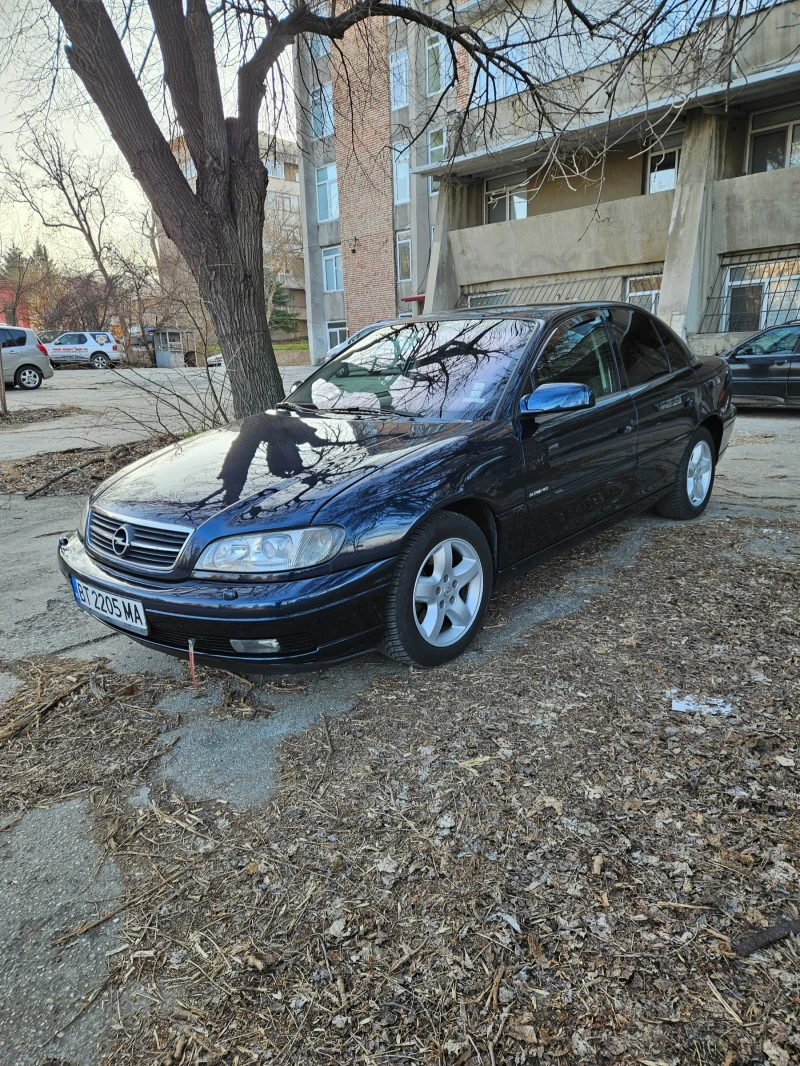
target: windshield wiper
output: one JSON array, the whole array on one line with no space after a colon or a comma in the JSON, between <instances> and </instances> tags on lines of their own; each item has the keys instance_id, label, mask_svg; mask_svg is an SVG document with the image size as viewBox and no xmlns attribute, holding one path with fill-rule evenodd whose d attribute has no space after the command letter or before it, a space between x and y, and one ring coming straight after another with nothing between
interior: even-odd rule
<instances>
[{"instance_id":1,"label":"windshield wiper","mask_svg":"<svg viewBox=\"0 0 800 1066\"><path fill-rule=\"evenodd\" d=\"M306 413L310 410L319 410L314 403L299 404L291 401L284 400L276 404L276 409L283 409L301 413Z\"/></svg>"}]
</instances>

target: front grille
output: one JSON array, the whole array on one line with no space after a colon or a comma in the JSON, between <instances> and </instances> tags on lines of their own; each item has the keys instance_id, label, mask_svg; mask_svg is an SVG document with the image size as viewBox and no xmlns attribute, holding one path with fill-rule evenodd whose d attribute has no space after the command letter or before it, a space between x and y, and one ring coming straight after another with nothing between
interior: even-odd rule
<instances>
[{"instance_id":1,"label":"front grille","mask_svg":"<svg viewBox=\"0 0 800 1066\"><path fill-rule=\"evenodd\" d=\"M195 635L190 632L181 632L154 622L149 616L149 639L159 643L187 651L189 637L194 636L194 649L197 654L256 657L251 653L239 653L234 650L228 637L203 635ZM316 641L311 634L301 634L281 635L249 632L245 634L232 632L231 637L243 639L267 639L273 636L280 642L279 657L315 653L318 649ZM268 659L274 657L266 654L263 658Z\"/></svg>"},{"instance_id":2,"label":"front grille","mask_svg":"<svg viewBox=\"0 0 800 1066\"><path fill-rule=\"evenodd\" d=\"M115 561L121 568L130 563L137 568L160 572L172 570L190 534L189 530L128 520L119 516L111 516L93 509L89 516L87 532L87 544L89 549ZM129 534L129 545L123 555L115 552L113 546L114 536L121 526L125 526Z\"/></svg>"}]
</instances>

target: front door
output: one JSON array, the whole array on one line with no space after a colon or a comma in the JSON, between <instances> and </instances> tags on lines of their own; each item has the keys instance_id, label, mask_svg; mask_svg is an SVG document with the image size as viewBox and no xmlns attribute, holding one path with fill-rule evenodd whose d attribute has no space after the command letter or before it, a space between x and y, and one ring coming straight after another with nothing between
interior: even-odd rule
<instances>
[{"instance_id":1,"label":"front door","mask_svg":"<svg viewBox=\"0 0 800 1066\"><path fill-rule=\"evenodd\" d=\"M768 330L739 346L730 360L732 375L734 400L751 400L764 403L775 402L781 404L787 401L790 367L800 335L800 326L784 326Z\"/></svg>"},{"instance_id":2,"label":"front door","mask_svg":"<svg viewBox=\"0 0 800 1066\"><path fill-rule=\"evenodd\" d=\"M689 438L697 426L698 414L696 406L697 378L691 365L681 359L671 362L654 321L646 312L616 307L610 309L609 319L618 354L637 413L638 440L636 477L638 496L642 498L674 483Z\"/></svg>"},{"instance_id":3,"label":"front door","mask_svg":"<svg viewBox=\"0 0 800 1066\"><path fill-rule=\"evenodd\" d=\"M520 419L526 466L527 513L525 535L526 555L531 555L599 521L630 503L634 494L636 459L636 415L633 401L621 387L619 373L602 314L584 313L560 323L548 338L534 368L532 387L551 382L576 383L591 387L596 406L583 410Z\"/></svg>"}]
</instances>

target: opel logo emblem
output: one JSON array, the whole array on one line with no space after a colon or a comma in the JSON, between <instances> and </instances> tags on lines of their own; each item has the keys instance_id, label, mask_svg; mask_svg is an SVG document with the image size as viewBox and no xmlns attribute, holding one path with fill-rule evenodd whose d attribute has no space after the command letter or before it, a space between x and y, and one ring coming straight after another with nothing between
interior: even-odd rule
<instances>
[{"instance_id":1,"label":"opel logo emblem","mask_svg":"<svg viewBox=\"0 0 800 1066\"><path fill-rule=\"evenodd\" d=\"M112 537L112 548L115 554L119 556L124 556L127 552L132 542L133 536L133 531L128 525L120 525L115 531Z\"/></svg>"}]
</instances>

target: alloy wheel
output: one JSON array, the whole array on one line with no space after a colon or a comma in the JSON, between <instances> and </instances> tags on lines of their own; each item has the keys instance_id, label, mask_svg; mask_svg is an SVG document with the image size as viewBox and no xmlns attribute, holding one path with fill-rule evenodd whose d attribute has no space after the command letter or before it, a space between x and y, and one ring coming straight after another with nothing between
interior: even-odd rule
<instances>
[{"instance_id":1,"label":"alloy wheel","mask_svg":"<svg viewBox=\"0 0 800 1066\"><path fill-rule=\"evenodd\" d=\"M483 593L483 567L476 549L467 541L457 538L449 538L442 541L431 550L418 572L414 588L414 616L418 630L427 643L436 647L446 647L460 640L474 624L480 610Z\"/></svg>"},{"instance_id":2,"label":"alloy wheel","mask_svg":"<svg viewBox=\"0 0 800 1066\"><path fill-rule=\"evenodd\" d=\"M687 495L692 506L699 507L705 500L710 487L713 471L713 460L710 446L706 440L699 440L693 449L689 458L687 469Z\"/></svg>"},{"instance_id":3,"label":"alloy wheel","mask_svg":"<svg viewBox=\"0 0 800 1066\"><path fill-rule=\"evenodd\" d=\"M19 375L19 383L22 387L32 389L37 387L40 381L40 377L37 371L32 369L24 368Z\"/></svg>"}]
</instances>

